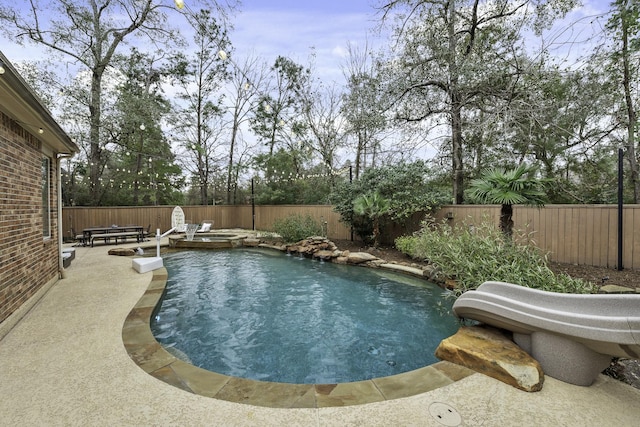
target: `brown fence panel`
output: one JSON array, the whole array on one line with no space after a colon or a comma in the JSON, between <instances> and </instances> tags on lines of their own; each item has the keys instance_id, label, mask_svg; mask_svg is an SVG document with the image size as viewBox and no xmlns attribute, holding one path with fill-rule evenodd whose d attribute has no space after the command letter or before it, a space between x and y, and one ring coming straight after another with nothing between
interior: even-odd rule
<instances>
[{"instance_id":1,"label":"brown fence panel","mask_svg":"<svg viewBox=\"0 0 640 427\"><path fill-rule=\"evenodd\" d=\"M535 245L548 254L550 260L565 263L590 265L617 268L618 253L617 221L617 205L550 205L543 208L514 206L514 228L530 235ZM338 214L328 205L303 205L255 206L255 219L251 205L234 206L183 206L187 222L199 223L210 220L214 221L214 229L229 228L240 228L273 231L274 220L294 214L309 215L324 224L327 236L332 239L351 239L350 228L341 222ZM165 231L170 228L173 206L142 207L63 207L63 228L65 238L73 237L72 229L77 232L90 226L138 224L146 227L150 224L152 232L158 229ZM451 225L468 225L488 221L499 226L500 205L449 205L441 208L434 216L437 222L445 222ZM623 213L623 267L631 269L640 269L640 205L625 205ZM418 229L424 214L416 214L406 226L391 228L386 231L385 242L392 243L398 235L409 234Z\"/></svg>"},{"instance_id":2,"label":"brown fence panel","mask_svg":"<svg viewBox=\"0 0 640 427\"><path fill-rule=\"evenodd\" d=\"M444 221L453 227L460 225L470 225L483 223L489 221L498 226L499 222L500 206L488 205L452 205L442 207L434 216L437 223Z\"/></svg>"},{"instance_id":3,"label":"brown fence panel","mask_svg":"<svg viewBox=\"0 0 640 427\"><path fill-rule=\"evenodd\" d=\"M618 256L618 222L617 218L618 212L616 205L549 205L542 208L519 206L514 206L514 228L528 234L537 247L546 253L551 261L616 268ZM640 205L625 205L623 211L623 267L631 269L640 269ZM499 221L500 206L477 206L452 205L443 207L436 215L437 220L453 217L447 221L451 224L468 223L487 220L497 225Z\"/></svg>"},{"instance_id":4,"label":"brown fence panel","mask_svg":"<svg viewBox=\"0 0 640 427\"><path fill-rule=\"evenodd\" d=\"M330 205L312 205L298 206L290 205L268 206L255 206L255 221L253 217L253 207L248 205L232 206L223 206L182 206L185 216L186 223L201 223L207 221L214 221L213 229L232 228L256 229L258 230L273 231L273 224L276 219L286 217L293 214L310 215L319 222L323 223L328 237L334 239L350 239L350 228L341 223L339 216ZM73 238L73 231L80 232L85 228L96 226L122 225L133 224L151 227L152 232L159 228L163 233L171 227L171 216L174 206L150 206L146 207L63 207L63 225L66 238Z\"/></svg>"},{"instance_id":5,"label":"brown fence panel","mask_svg":"<svg viewBox=\"0 0 640 427\"><path fill-rule=\"evenodd\" d=\"M625 251L623 266L627 268L636 269L640 269L640 210L630 209L625 209L624 228L625 232L624 241L631 241L629 252Z\"/></svg>"},{"instance_id":6,"label":"brown fence panel","mask_svg":"<svg viewBox=\"0 0 640 427\"><path fill-rule=\"evenodd\" d=\"M329 205L275 205L271 206L256 206L256 229L272 231L274 222L278 219L287 217L291 215L300 215L304 216L309 215L317 221L324 225L325 232L330 239L350 239L350 228L340 221L340 215L333 211L333 206Z\"/></svg>"},{"instance_id":7,"label":"brown fence panel","mask_svg":"<svg viewBox=\"0 0 640 427\"><path fill-rule=\"evenodd\" d=\"M65 237L73 237L72 230L76 232L80 232L85 228L96 226L123 225L133 224L140 225L144 227L151 226L151 230L158 228L166 231L171 222L171 214L173 207L163 206L155 206L151 207L63 207L63 228Z\"/></svg>"}]
</instances>

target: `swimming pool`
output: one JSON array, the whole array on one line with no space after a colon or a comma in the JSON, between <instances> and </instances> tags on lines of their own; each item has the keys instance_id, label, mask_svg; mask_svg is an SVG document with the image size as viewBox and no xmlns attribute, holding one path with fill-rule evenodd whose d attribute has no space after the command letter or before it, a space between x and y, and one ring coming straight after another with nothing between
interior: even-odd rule
<instances>
[{"instance_id":1,"label":"swimming pool","mask_svg":"<svg viewBox=\"0 0 640 427\"><path fill-rule=\"evenodd\" d=\"M158 341L196 366L227 375L266 381L307 384L335 383L362 380L406 372L435 362L434 351L441 340L456 332L458 324L450 311L451 301L443 296L446 291L423 280L373 269L344 266L285 255L279 252L247 249L235 249L226 251L187 251L168 254L164 261L169 277L162 305L152 322L152 331Z\"/></svg>"}]
</instances>

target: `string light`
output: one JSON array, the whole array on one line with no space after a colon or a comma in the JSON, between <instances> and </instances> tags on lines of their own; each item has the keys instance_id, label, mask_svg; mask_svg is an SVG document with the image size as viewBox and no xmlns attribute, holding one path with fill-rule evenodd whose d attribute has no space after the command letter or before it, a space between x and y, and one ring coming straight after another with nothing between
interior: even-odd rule
<instances>
[{"instance_id":1,"label":"string light","mask_svg":"<svg viewBox=\"0 0 640 427\"><path fill-rule=\"evenodd\" d=\"M40 135L44 133L44 128L38 125L37 125L30 123L23 122L19 120L15 120L16 123L26 130L31 129L33 129Z\"/></svg>"}]
</instances>

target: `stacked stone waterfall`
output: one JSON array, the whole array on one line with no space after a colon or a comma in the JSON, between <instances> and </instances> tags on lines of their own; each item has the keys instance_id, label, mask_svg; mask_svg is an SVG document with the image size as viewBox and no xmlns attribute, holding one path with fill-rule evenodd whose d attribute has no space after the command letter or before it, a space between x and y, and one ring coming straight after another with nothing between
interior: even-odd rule
<instances>
[{"instance_id":1,"label":"stacked stone waterfall","mask_svg":"<svg viewBox=\"0 0 640 427\"><path fill-rule=\"evenodd\" d=\"M259 245L278 249L293 254L298 254L302 256L333 262L339 264L363 265L368 267L381 268L392 270L424 278L437 283L442 281L439 279L437 269L429 266L425 267L412 263L402 263L388 262L373 255L367 252L359 252L341 251L333 242L326 238L321 236L313 236L302 240L294 244L281 246Z\"/></svg>"}]
</instances>

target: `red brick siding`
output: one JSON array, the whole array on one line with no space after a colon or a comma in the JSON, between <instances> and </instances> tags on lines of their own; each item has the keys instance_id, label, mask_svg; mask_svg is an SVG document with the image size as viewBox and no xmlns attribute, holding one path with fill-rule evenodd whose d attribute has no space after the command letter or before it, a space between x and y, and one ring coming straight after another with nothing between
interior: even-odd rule
<instances>
[{"instance_id":1,"label":"red brick siding","mask_svg":"<svg viewBox=\"0 0 640 427\"><path fill-rule=\"evenodd\" d=\"M57 208L56 159L51 157L49 173L51 210L51 238L43 239L41 180L41 164L43 155L40 141L34 136L22 129L19 124L0 112L0 323L4 320L47 283L58 276L59 256L57 242Z\"/></svg>"}]
</instances>

